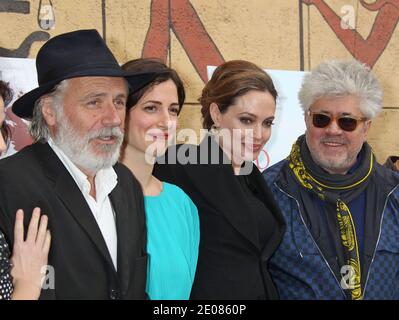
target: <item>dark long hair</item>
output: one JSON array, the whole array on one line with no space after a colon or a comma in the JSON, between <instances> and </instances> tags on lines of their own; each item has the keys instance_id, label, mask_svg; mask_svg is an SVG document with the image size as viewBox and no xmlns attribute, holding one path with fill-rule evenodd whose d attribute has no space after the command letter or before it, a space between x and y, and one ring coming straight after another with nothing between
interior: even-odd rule
<instances>
[{"instance_id":1,"label":"dark long hair","mask_svg":"<svg viewBox=\"0 0 399 320\"><path fill-rule=\"evenodd\" d=\"M141 58L132 60L125 63L121 68L126 71L143 72L152 72L156 74L155 78L148 84L142 88L130 94L127 101L127 109L129 109L135 105L145 93L149 89L155 85L159 84L168 80L172 80L176 86L177 90L179 109L179 114L183 106L185 99L185 91L183 83L179 76L175 70L166 66L164 63L159 60L151 58Z\"/></svg>"},{"instance_id":2,"label":"dark long hair","mask_svg":"<svg viewBox=\"0 0 399 320\"><path fill-rule=\"evenodd\" d=\"M13 97L13 92L8 83L4 82L5 81L0 80L0 95L4 102L4 107L5 107L12 101ZM0 126L0 132L4 139L7 145L9 144L11 133L10 129L5 122Z\"/></svg>"}]
</instances>

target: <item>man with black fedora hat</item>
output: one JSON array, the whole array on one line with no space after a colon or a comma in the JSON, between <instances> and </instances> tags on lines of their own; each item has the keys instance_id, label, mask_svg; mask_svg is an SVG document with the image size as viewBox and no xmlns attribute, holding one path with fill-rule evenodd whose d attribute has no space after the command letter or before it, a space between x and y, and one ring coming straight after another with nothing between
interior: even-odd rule
<instances>
[{"instance_id":1,"label":"man with black fedora hat","mask_svg":"<svg viewBox=\"0 0 399 320\"><path fill-rule=\"evenodd\" d=\"M18 99L12 107L13 112L20 117L31 121L29 130L35 142L14 155L0 161L0 227L11 246L13 237L14 213L21 207L27 216L37 206L49 217L49 226L52 236L49 265L42 289L41 298L46 299L144 299L146 278L146 231L142 192L139 184L127 168L117 162L123 137L126 102L129 91L139 89L151 80L152 74L134 74L122 71L114 56L96 30L80 30L57 36L49 40L38 52L36 63L39 86Z\"/></svg>"}]
</instances>

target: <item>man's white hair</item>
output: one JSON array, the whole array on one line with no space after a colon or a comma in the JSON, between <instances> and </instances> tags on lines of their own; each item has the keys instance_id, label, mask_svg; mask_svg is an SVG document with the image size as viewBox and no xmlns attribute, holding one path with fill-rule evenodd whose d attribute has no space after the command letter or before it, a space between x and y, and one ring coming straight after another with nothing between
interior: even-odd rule
<instances>
[{"instance_id":1,"label":"man's white hair","mask_svg":"<svg viewBox=\"0 0 399 320\"><path fill-rule=\"evenodd\" d=\"M370 119L375 118L382 109L383 91L377 79L372 73L367 65L363 64L356 60L352 59L347 61L333 60L327 61L322 63L318 66L310 73L306 75L298 95L302 109L306 112L317 99L324 97L337 97L350 95L357 96L360 100L360 109L365 116Z\"/></svg>"},{"instance_id":2,"label":"man's white hair","mask_svg":"<svg viewBox=\"0 0 399 320\"><path fill-rule=\"evenodd\" d=\"M57 116L62 112L63 104L63 99L67 89L68 85L68 80L63 80L56 86L52 92L43 96L36 101L33 111L33 115L29 127L29 132L35 143L36 142L47 142L50 136L50 132L42 113L43 101L44 97L50 97L52 100L52 106Z\"/></svg>"},{"instance_id":3,"label":"man's white hair","mask_svg":"<svg viewBox=\"0 0 399 320\"><path fill-rule=\"evenodd\" d=\"M68 118L64 114L63 100L68 86L68 80L64 80L50 93L40 98L35 105L32 121L29 129L32 136L35 141L47 142L50 137L50 131L42 113L43 99L47 97L51 98L51 104L57 120L57 132L52 137L54 144L58 146L75 165L89 171L93 174L104 168L110 167L115 164L118 160L123 139L123 133L119 126L101 128L84 133L80 133L78 128L74 127ZM115 140L115 144L109 145L105 144L97 148L103 154L100 156L92 151L90 144L91 140L102 138L113 137Z\"/></svg>"}]
</instances>

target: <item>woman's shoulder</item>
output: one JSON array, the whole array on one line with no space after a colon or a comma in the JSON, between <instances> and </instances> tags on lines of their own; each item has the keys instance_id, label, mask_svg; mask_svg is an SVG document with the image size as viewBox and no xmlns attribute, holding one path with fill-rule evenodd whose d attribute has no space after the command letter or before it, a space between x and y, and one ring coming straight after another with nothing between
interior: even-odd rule
<instances>
[{"instance_id":1,"label":"woman's shoulder","mask_svg":"<svg viewBox=\"0 0 399 320\"><path fill-rule=\"evenodd\" d=\"M178 186L174 184L166 182L162 182L163 186L163 192L171 196L175 197L179 199L189 199L191 200L187 194Z\"/></svg>"},{"instance_id":2,"label":"woman's shoulder","mask_svg":"<svg viewBox=\"0 0 399 320\"><path fill-rule=\"evenodd\" d=\"M164 192L169 196L167 197L172 198L173 202L180 206L188 207L191 210L197 211L196 207L190 197L185 192L185 191L178 186L174 184L163 182L164 190Z\"/></svg>"}]
</instances>

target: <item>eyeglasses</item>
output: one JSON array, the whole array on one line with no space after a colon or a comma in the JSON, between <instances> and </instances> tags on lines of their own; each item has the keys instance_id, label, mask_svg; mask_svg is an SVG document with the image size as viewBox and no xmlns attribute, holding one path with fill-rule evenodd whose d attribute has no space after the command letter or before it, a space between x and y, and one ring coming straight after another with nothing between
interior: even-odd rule
<instances>
[{"instance_id":1,"label":"eyeglasses","mask_svg":"<svg viewBox=\"0 0 399 320\"><path fill-rule=\"evenodd\" d=\"M346 115L331 116L331 115L324 113L307 111L308 115L312 117L312 121L313 125L317 128L324 128L328 126L332 121L336 120L339 127L343 130L349 132L354 131L357 127L360 122L366 121L369 119L364 117L360 118L352 116Z\"/></svg>"}]
</instances>

